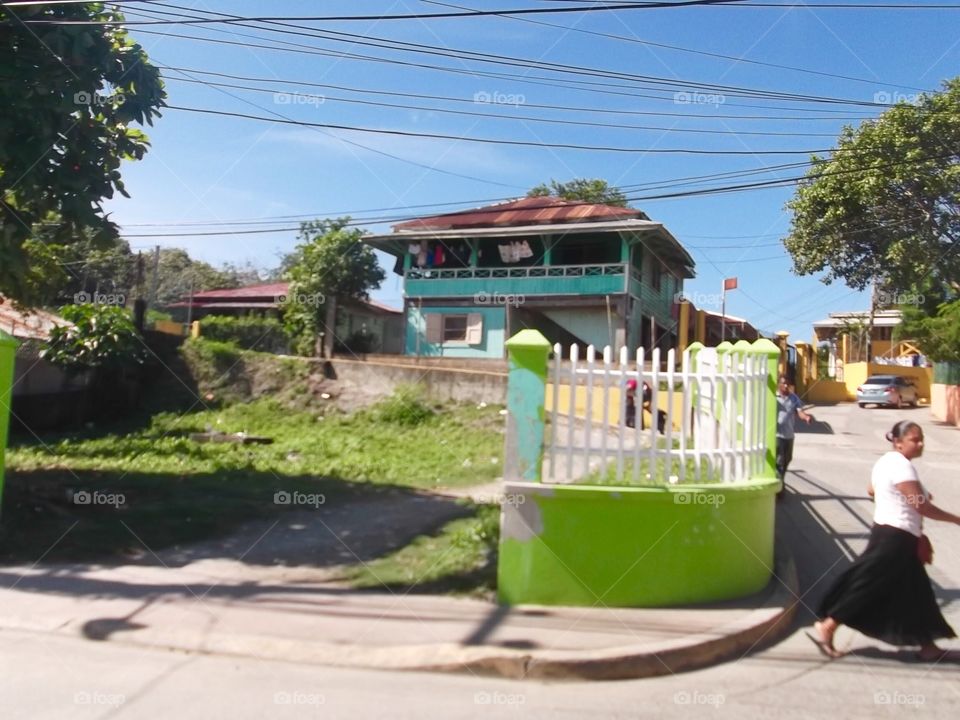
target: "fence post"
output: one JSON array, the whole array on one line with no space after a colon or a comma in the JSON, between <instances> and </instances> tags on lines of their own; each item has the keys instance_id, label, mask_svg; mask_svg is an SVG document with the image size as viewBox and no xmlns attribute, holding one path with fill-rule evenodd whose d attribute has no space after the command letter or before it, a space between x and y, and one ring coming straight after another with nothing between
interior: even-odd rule
<instances>
[{"instance_id":1,"label":"fence post","mask_svg":"<svg viewBox=\"0 0 960 720\"><path fill-rule=\"evenodd\" d=\"M0 499L3 495L5 456L9 421L12 405L12 391L17 341L0 330Z\"/></svg>"},{"instance_id":2,"label":"fence post","mask_svg":"<svg viewBox=\"0 0 960 720\"><path fill-rule=\"evenodd\" d=\"M761 476L767 478L776 478L776 433L778 406L776 397L778 382L780 355L780 348L768 339L764 338L753 342L752 351L766 358L767 368L766 399L766 425L764 435L766 439L766 450L764 468Z\"/></svg>"},{"instance_id":3,"label":"fence post","mask_svg":"<svg viewBox=\"0 0 960 720\"><path fill-rule=\"evenodd\" d=\"M544 407L548 360L551 345L538 330L526 329L520 331L505 343L508 352L509 366L507 397L507 423L505 443L504 477L506 481L541 482L545 415Z\"/></svg>"}]
</instances>

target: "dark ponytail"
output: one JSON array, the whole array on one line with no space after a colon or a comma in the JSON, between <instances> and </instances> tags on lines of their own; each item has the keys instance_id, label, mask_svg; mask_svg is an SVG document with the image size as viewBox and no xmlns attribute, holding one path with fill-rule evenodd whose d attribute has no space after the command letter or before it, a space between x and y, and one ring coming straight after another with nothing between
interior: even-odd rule
<instances>
[{"instance_id":1,"label":"dark ponytail","mask_svg":"<svg viewBox=\"0 0 960 720\"><path fill-rule=\"evenodd\" d=\"M903 437L907 432L913 428L921 429L918 423L910 420L902 420L894 425L890 432L886 433L885 437L888 441L893 442Z\"/></svg>"}]
</instances>

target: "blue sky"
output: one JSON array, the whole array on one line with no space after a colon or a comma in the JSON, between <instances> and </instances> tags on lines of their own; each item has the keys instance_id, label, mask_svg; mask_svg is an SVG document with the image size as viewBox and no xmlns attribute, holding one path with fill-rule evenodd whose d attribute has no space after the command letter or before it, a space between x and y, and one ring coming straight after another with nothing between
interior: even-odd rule
<instances>
[{"instance_id":1,"label":"blue sky","mask_svg":"<svg viewBox=\"0 0 960 720\"><path fill-rule=\"evenodd\" d=\"M164 70L170 105L372 129L560 144L707 151L703 154L604 151L514 146L303 127L169 109L148 133L153 147L142 162L126 164L122 172L132 199L116 199L107 206L135 249L175 245L206 261L273 266L296 245L295 232L187 237L134 237L140 235L296 227L299 219L283 216L402 218L430 212L413 206L452 203L446 210L523 195L529 187L553 178L598 177L627 188L630 198L704 187L700 184L660 190L639 188L695 176L756 169L808 159L806 154L763 154L770 150L805 151L830 148L842 125L879 114L881 107L743 97L718 85L866 102L910 97L960 73L960 10L816 9L814 0L806 6L789 8L722 7L425 20L299 23L304 28L355 34L354 41L378 38L681 81L679 85L650 88L631 79L592 78L379 48L237 26L152 26L131 29L156 64L181 70ZM697 277L685 289L702 308L714 309L723 277L738 276L740 289L728 294L726 310L767 331L788 330L793 339L810 340L812 322L834 311L866 308L867 295L791 273L791 262L780 241L788 229L791 186L745 192L667 199L633 199L632 204L666 225L695 258ZM243 15L340 15L444 12L452 7L428 2L219 2L178 2L181 7ZM437 109L656 127L648 130L557 124L440 113ZM257 44L295 43L304 54L159 36L154 31ZM452 1L473 9L564 6L542 0ZM392 272L374 298L400 307L401 282ZM803 174L790 169L717 182L736 184ZM186 82L178 78L260 87L264 92ZM344 99L417 105L423 109L377 107ZM147 20L143 3L128 4L129 20ZM270 83L218 78L198 71L274 80ZM339 56L335 53L376 54L388 63ZM440 96L449 100L389 96L368 91ZM732 57L727 59L669 49L663 44ZM432 70L399 63L439 64L457 72ZM389 222L365 226L373 232L389 232ZM313 82L327 87L276 83L280 80ZM150 13L182 11L154 4ZM489 77L478 73L510 73L521 77ZM545 109L542 105L573 107L578 111ZM682 130L715 130L726 134L689 133ZM788 118L743 120L744 115ZM600 84L577 88L576 79ZM769 66L792 66L820 74Z\"/></svg>"}]
</instances>

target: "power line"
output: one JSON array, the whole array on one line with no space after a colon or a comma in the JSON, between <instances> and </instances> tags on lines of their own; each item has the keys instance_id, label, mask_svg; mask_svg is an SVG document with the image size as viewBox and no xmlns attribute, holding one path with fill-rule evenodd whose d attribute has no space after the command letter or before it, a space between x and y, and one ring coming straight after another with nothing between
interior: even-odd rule
<instances>
[{"instance_id":1,"label":"power line","mask_svg":"<svg viewBox=\"0 0 960 720\"><path fill-rule=\"evenodd\" d=\"M523 108L557 110L577 113L679 117L695 120L731 119L740 120L787 120L797 122L822 121L860 121L870 119L871 115L818 117L755 115L730 115L726 114L694 115L688 112L676 112L591 108L579 106L559 105L531 103L524 100ZM369 89L301 80L254 77L191 68L157 65L162 69L249 82L270 83L308 87L325 88L348 92L440 101L472 105L485 104L477 100L451 96ZM797 109L797 112L829 112L821 109ZM508 103L490 102L495 106Z\"/></svg>"},{"instance_id":2,"label":"power line","mask_svg":"<svg viewBox=\"0 0 960 720\"><path fill-rule=\"evenodd\" d=\"M502 55L496 55L463 49L408 42L379 37L368 34L361 35L336 31L300 28L289 23L269 22L267 24L296 29L276 29L272 27L252 26L246 23L241 26L279 34L303 36L397 51L431 55L515 67L532 68L553 72L653 84L647 89L664 90L689 89L693 87L704 89L714 94L798 102L859 105L869 107L883 106L882 103L765 90L747 87L720 85L690 80L641 75L611 70ZM224 13L205 11L209 14L235 19L242 17ZM184 16L183 13L168 13L152 10L153 14ZM189 10L180 6L166 4L163 6ZM666 84L667 88L655 87Z\"/></svg>"},{"instance_id":3,"label":"power line","mask_svg":"<svg viewBox=\"0 0 960 720\"><path fill-rule=\"evenodd\" d=\"M768 155L804 155L834 153L840 152L858 154L857 151L840 148L788 150L714 150L694 148L632 148L617 146L582 145L573 143L549 143L533 141L452 135L441 133L428 133L391 129L378 129L327 123L318 123L286 119L271 118L227 111L171 105L166 105L168 109L195 113L254 120L305 127L313 127L394 136L437 139L500 145L620 153L715 155L749 156Z\"/></svg>"},{"instance_id":4,"label":"power line","mask_svg":"<svg viewBox=\"0 0 960 720\"><path fill-rule=\"evenodd\" d=\"M483 10L455 12L363 15L318 16L243 16L242 21L338 22L449 19L474 17L543 14L610 12L630 10L684 9L705 6L714 6L728 8L769 8L788 9L792 8L917 10L947 10L960 9L960 4L896 4L814 3L810 2L792 3L769 3L740 0L678 0L674 2L623 3L612 6L584 6ZM233 24L237 20L208 18L186 21L166 21L160 20L127 22L113 21L63 21L36 19L24 21L31 24L62 25L130 25L211 24ZM30 0L26 1L2 3L5 6L43 5L48 3Z\"/></svg>"},{"instance_id":5,"label":"power line","mask_svg":"<svg viewBox=\"0 0 960 720\"><path fill-rule=\"evenodd\" d=\"M836 137L836 133L782 132L769 131L725 130L684 128L624 124L569 120L520 115L489 113L383 102L367 100L334 97L304 93L296 93L297 97L323 101L341 102L351 104L418 110L462 116L552 124L570 126L636 130L694 134L750 136L809 137ZM212 87L224 87L277 95L277 91L272 89L175 77L167 77L168 80L206 85Z\"/></svg>"}]
</instances>

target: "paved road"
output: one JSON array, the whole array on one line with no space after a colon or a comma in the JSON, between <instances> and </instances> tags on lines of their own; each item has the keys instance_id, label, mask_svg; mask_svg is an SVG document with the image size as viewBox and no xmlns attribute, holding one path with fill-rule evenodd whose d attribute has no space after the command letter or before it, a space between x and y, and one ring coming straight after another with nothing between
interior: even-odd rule
<instances>
[{"instance_id":1,"label":"paved road","mask_svg":"<svg viewBox=\"0 0 960 720\"><path fill-rule=\"evenodd\" d=\"M946 662L933 667L906 661L904 654L844 630L837 639L856 653L833 663L820 659L798 625L796 634L770 648L761 648L735 662L701 671L647 680L599 683L523 682L464 675L421 674L342 670L257 659L188 654L65 638L42 632L0 631L0 712L4 718L206 717L243 718L323 717L328 718L519 718L632 718L650 716L670 718L870 718L896 716L952 718L960 715L960 663ZM803 606L813 607L830 579L865 542L871 508L864 491L872 461L887 448L882 434L900 417L915 417L925 428L928 440L926 456L917 463L937 502L960 511L957 455L960 431L934 426L926 409L900 411L862 410L853 405L814 409L818 424L798 438L789 495L778 509L778 529L794 549L801 576ZM931 524L929 530L938 553L931 575L949 621L960 629L960 527ZM809 612L802 611L800 623L809 623Z\"/></svg>"}]
</instances>

